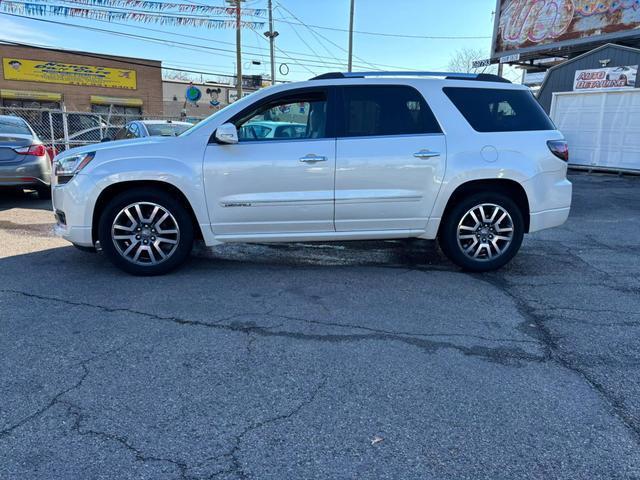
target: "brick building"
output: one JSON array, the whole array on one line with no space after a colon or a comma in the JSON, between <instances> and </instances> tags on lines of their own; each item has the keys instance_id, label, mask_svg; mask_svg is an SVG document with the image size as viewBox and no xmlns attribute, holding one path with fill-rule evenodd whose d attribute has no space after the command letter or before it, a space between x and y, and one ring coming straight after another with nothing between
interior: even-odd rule
<instances>
[{"instance_id":1,"label":"brick building","mask_svg":"<svg viewBox=\"0 0 640 480\"><path fill-rule=\"evenodd\" d=\"M163 115L163 94L161 62L150 60L21 46L0 43L0 107L64 109L69 111L138 115Z\"/></svg>"}]
</instances>

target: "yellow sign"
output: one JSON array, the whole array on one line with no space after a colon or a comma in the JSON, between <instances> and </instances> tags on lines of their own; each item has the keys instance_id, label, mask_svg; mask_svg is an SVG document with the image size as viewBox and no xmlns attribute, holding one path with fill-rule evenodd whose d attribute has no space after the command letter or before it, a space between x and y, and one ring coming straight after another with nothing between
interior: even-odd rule
<instances>
[{"instance_id":1,"label":"yellow sign","mask_svg":"<svg viewBox=\"0 0 640 480\"><path fill-rule=\"evenodd\" d=\"M90 101L92 104L105 105L113 105L134 107L143 106L143 99L133 98L109 97L90 95Z\"/></svg>"},{"instance_id":2,"label":"yellow sign","mask_svg":"<svg viewBox=\"0 0 640 480\"><path fill-rule=\"evenodd\" d=\"M26 91L10 90L4 89L0 89L0 98L4 99L21 100L49 101L56 102L60 102L62 98L62 95L58 93L42 92Z\"/></svg>"},{"instance_id":3,"label":"yellow sign","mask_svg":"<svg viewBox=\"0 0 640 480\"><path fill-rule=\"evenodd\" d=\"M4 80L10 80L39 82L113 88L136 90L137 86L135 70L120 69L105 67L42 61L3 57L3 64Z\"/></svg>"}]
</instances>

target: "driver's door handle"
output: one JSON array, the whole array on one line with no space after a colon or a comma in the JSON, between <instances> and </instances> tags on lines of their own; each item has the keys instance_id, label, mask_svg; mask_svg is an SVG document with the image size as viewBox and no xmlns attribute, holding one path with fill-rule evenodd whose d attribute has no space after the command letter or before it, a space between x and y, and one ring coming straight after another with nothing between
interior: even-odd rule
<instances>
[{"instance_id":1,"label":"driver's door handle","mask_svg":"<svg viewBox=\"0 0 640 480\"><path fill-rule=\"evenodd\" d=\"M422 159L438 157L441 154L438 152L434 152L426 150L421 150L421 151L414 153L414 157Z\"/></svg>"},{"instance_id":2,"label":"driver's door handle","mask_svg":"<svg viewBox=\"0 0 640 480\"><path fill-rule=\"evenodd\" d=\"M312 154L310 154L300 158L300 162L307 163L312 163L328 161L326 156L319 156Z\"/></svg>"}]
</instances>

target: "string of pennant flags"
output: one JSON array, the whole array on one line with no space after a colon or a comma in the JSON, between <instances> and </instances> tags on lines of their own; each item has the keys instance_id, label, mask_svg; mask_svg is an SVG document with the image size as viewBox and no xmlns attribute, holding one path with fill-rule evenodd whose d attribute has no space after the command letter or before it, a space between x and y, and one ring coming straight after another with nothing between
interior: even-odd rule
<instances>
[{"instance_id":1,"label":"string of pennant flags","mask_svg":"<svg viewBox=\"0 0 640 480\"><path fill-rule=\"evenodd\" d=\"M236 9L235 7L212 6L203 4L165 2L145 0L65 0L65 3L74 3L97 7L126 8L140 10L158 11L177 10L181 12L196 13L214 15L235 15ZM242 8L241 13L245 15L261 17L265 15L266 9ZM31 3L47 3L46 0L36 0Z\"/></svg>"},{"instance_id":2,"label":"string of pennant flags","mask_svg":"<svg viewBox=\"0 0 640 480\"><path fill-rule=\"evenodd\" d=\"M235 18L223 19L214 19L205 15L199 16L187 15L183 12L196 13L206 13L201 11L187 10L180 13L165 13L169 6L159 11L156 5L146 8L155 8L155 11L146 12L136 11L120 11L107 9L97 4L116 3L129 4L132 8L134 3L145 4L159 4L165 2L156 2L136 0L74 0L70 3L96 2L90 5L98 8L58 5L50 4L39 1L0 0L0 9L8 13L26 16L46 17L51 16L83 18L91 20L114 21L129 21L174 26L202 27L212 29L236 28L236 22ZM241 20L239 25L243 28L256 29L264 27L264 22ZM209 7L205 5L193 5L194 7L213 8L222 8L226 12L218 12L217 14L228 15L230 10L235 14L235 10L222 7ZM167 4L180 11L181 6L189 7L193 6L188 4ZM113 8L126 8L113 6L109 5ZM68 0L60 0L64 3Z\"/></svg>"}]
</instances>

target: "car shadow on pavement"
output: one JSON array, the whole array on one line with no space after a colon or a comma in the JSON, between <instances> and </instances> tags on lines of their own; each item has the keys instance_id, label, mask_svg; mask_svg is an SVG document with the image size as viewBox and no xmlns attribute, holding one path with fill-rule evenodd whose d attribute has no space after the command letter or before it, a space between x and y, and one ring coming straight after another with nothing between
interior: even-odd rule
<instances>
[{"instance_id":1,"label":"car shadow on pavement","mask_svg":"<svg viewBox=\"0 0 640 480\"><path fill-rule=\"evenodd\" d=\"M16 208L34 210L51 211L52 207L51 200L41 200L34 191L17 189L0 188L0 211L3 211Z\"/></svg>"}]
</instances>

